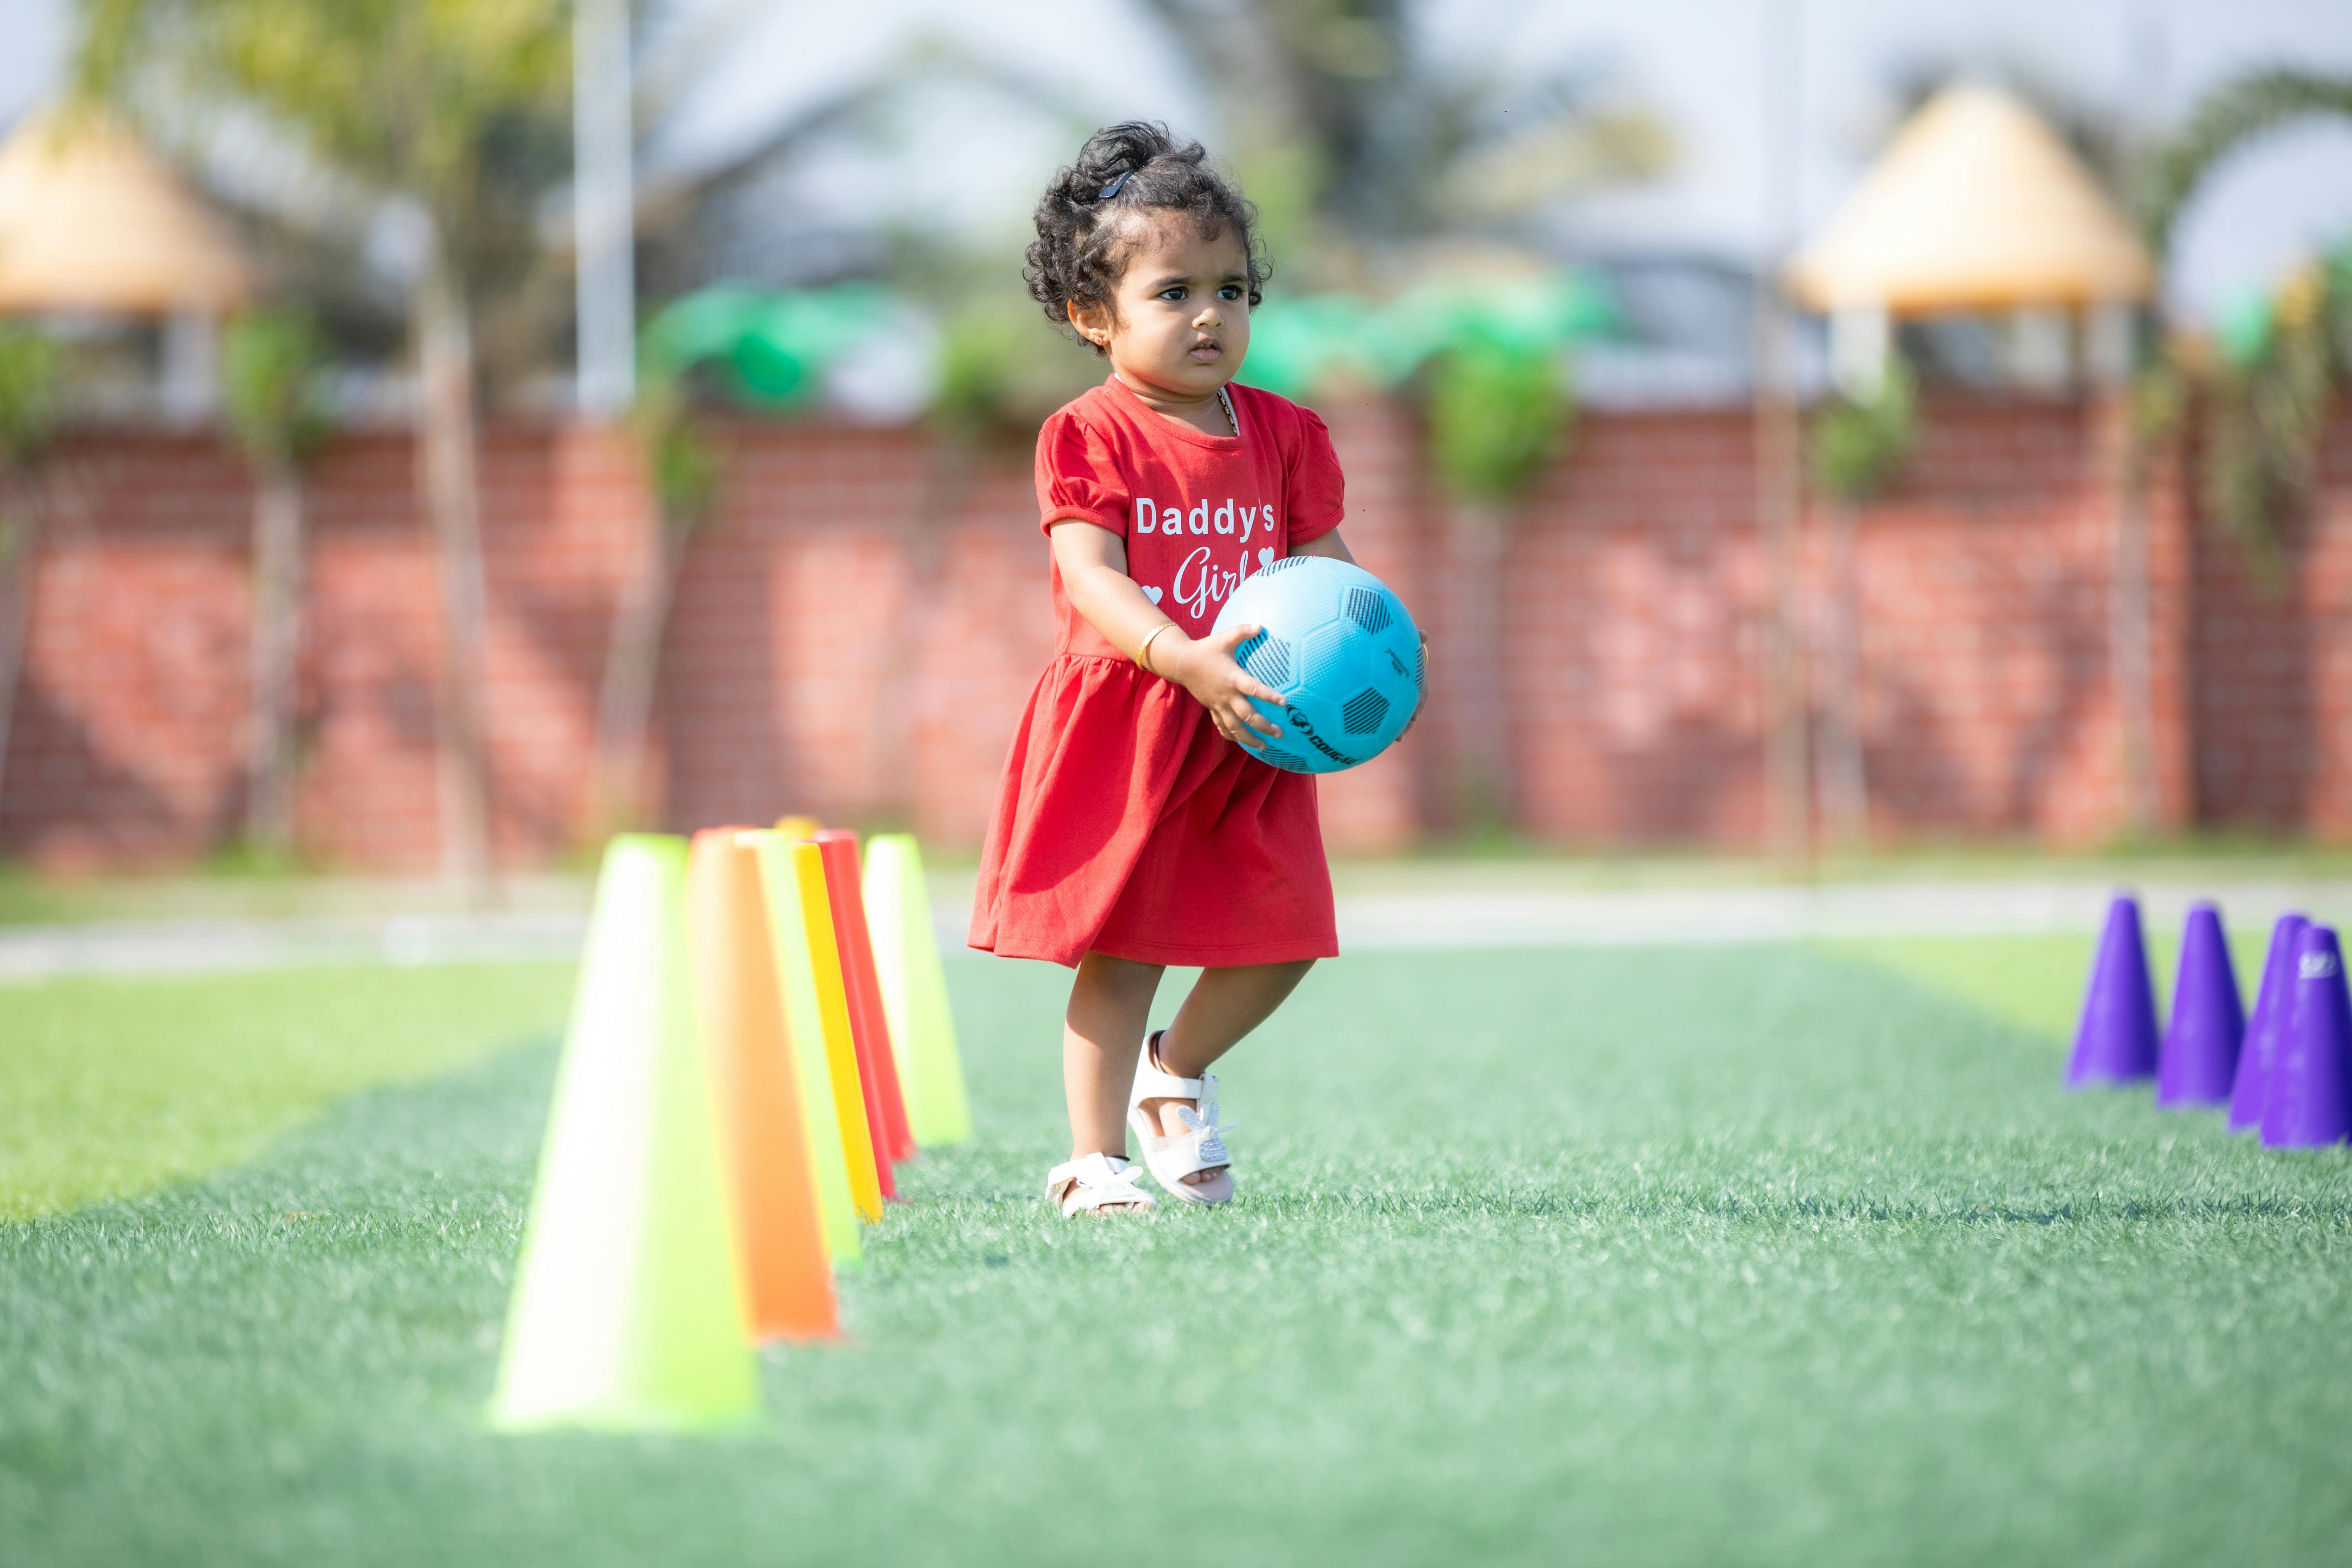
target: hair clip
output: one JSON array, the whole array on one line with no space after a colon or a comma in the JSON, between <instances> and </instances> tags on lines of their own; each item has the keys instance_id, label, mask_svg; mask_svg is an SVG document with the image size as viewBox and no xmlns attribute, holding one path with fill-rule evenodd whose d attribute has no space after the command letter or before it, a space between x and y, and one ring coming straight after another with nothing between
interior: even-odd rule
<instances>
[{"instance_id":1,"label":"hair clip","mask_svg":"<svg viewBox=\"0 0 2352 1568\"><path fill-rule=\"evenodd\" d=\"M1137 171L1133 169L1124 172L1102 187L1097 196L1097 201L1107 201L1117 195L1125 184Z\"/></svg>"}]
</instances>

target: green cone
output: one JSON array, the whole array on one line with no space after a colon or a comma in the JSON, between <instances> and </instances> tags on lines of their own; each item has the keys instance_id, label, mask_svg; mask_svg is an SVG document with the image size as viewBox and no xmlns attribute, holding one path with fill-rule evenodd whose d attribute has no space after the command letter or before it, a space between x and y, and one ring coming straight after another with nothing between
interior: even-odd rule
<instances>
[{"instance_id":1,"label":"green cone","mask_svg":"<svg viewBox=\"0 0 2352 1568\"><path fill-rule=\"evenodd\" d=\"M972 1132L965 1087L917 841L909 835L876 835L867 840L863 891L880 987L913 1135L919 1146L929 1147L963 1141Z\"/></svg>"},{"instance_id":2,"label":"green cone","mask_svg":"<svg viewBox=\"0 0 2352 1568\"><path fill-rule=\"evenodd\" d=\"M756 1367L745 1333L740 1270L717 1152L714 1116L690 993L684 916L685 840L663 836L621 835L610 842L603 864L517 1276L489 1421L503 1431L571 1426L614 1429L692 1429L743 1423L760 1413Z\"/></svg>"}]
</instances>

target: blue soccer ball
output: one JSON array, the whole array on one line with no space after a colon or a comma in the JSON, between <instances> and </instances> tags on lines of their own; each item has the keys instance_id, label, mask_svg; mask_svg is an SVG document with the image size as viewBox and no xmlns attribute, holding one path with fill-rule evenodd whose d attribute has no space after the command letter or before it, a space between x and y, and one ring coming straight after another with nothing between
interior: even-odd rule
<instances>
[{"instance_id":1,"label":"blue soccer ball","mask_svg":"<svg viewBox=\"0 0 2352 1568\"><path fill-rule=\"evenodd\" d=\"M1247 673L1287 700L1286 709L1258 701L1255 705L1284 731L1255 754L1277 768L1306 773L1333 773L1365 763L1393 742L1411 721L1421 700L1426 671L1419 631L1403 605L1381 580L1353 564L1322 556L1292 556L1274 562L1244 581L1226 601L1214 623L1213 635L1237 624L1255 624L1264 629L1239 646L1234 656Z\"/></svg>"}]
</instances>

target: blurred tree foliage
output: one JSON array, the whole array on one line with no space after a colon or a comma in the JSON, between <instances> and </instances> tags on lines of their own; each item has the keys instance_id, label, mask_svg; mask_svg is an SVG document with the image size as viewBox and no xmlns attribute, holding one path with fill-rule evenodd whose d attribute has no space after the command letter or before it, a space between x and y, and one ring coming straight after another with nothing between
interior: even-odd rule
<instances>
[{"instance_id":1,"label":"blurred tree foliage","mask_svg":"<svg viewBox=\"0 0 2352 1568\"><path fill-rule=\"evenodd\" d=\"M159 105L183 128L196 115L198 132L235 113L255 117L265 134L295 147L344 187L307 215L286 214L271 237L291 250L284 224L300 226L310 253L289 257L304 287L333 298L335 331L355 307L350 279L366 273L357 253L369 248L409 275L412 295L433 263L444 260L463 298L478 361L499 385L548 366L570 308L568 257L541 243L541 204L570 174L570 6L561 0L79 0L83 31L79 73L85 89L110 98L152 126Z\"/></svg>"},{"instance_id":2,"label":"blurred tree foliage","mask_svg":"<svg viewBox=\"0 0 2352 1568\"><path fill-rule=\"evenodd\" d=\"M475 478L478 292L500 273L499 259L540 256L531 220L541 172L567 159L571 12L557 0L84 0L80 73L86 89L113 99L134 116L152 95L181 106L254 116L340 180L368 194L378 215L406 213L415 239L405 283L418 395L418 486L435 535L445 632L436 701L448 869L479 899L487 897L492 873L482 695L486 608Z\"/></svg>"},{"instance_id":3,"label":"blurred tree foliage","mask_svg":"<svg viewBox=\"0 0 2352 1568\"><path fill-rule=\"evenodd\" d=\"M300 639L305 519L301 468L331 429L320 393L329 346L307 310L281 310L251 312L233 322L223 343L223 401L232 428L256 471L252 561L254 634L251 642L251 720L247 733L247 835L249 847L268 858L281 859L292 854L296 676Z\"/></svg>"},{"instance_id":4,"label":"blurred tree foliage","mask_svg":"<svg viewBox=\"0 0 2352 1568\"><path fill-rule=\"evenodd\" d=\"M1916 436L1916 383L1915 374L1901 356L1889 356L1875 395L1865 401L1834 398L1814 417L1809 458L1820 491L1847 504L1855 504L1875 498L1892 482L1908 458Z\"/></svg>"},{"instance_id":5,"label":"blurred tree foliage","mask_svg":"<svg viewBox=\"0 0 2352 1568\"><path fill-rule=\"evenodd\" d=\"M64 392L66 368L63 353L54 340L27 325L0 320L0 789L5 789L5 763L26 639L29 603L28 579L40 515L34 474L57 430Z\"/></svg>"},{"instance_id":6,"label":"blurred tree foliage","mask_svg":"<svg viewBox=\"0 0 2352 1568\"><path fill-rule=\"evenodd\" d=\"M330 360L331 348L310 312L298 308L254 311L236 319L224 335L221 362L224 412L244 451L257 466L294 466L310 456L332 427L321 397L321 379Z\"/></svg>"},{"instance_id":7,"label":"blurred tree foliage","mask_svg":"<svg viewBox=\"0 0 2352 1568\"><path fill-rule=\"evenodd\" d=\"M2218 352L2199 363L2208 410L2202 500L2207 510L2245 550L2259 571L2274 576L2282 563L2284 526L2311 501L2318 445L2331 403L2352 368L2352 247L2299 268L2273 296L2249 300L2224 321Z\"/></svg>"},{"instance_id":8,"label":"blurred tree foliage","mask_svg":"<svg viewBox=\"0 0 2352 1568\"><path fill-rule=\"evenodd\" d=\"M2352 366L2352 247L2302 269L2270 300L2250 300L2221 322L2216 353L2175 351L2167 365L2151 370L2158 384L2184 379L2196 388L2205 407L2202 500L2209 513L2238 542L2260 573L2275 576L2283 556L2284 529L2308 500L2312 469L2328 405ZM2142 217L2154 249L2168 261L2181 216L2210 180L2248 147L2285 126L2314 117L2352 118L2352 79L2293 69L2263 69L2227 81L2202 99L2181 128L2148 158L2143 178Z\"/></svg>"},{"instance_id":9,"label":"blurred tree foliage","mask_svg":"<svg viewBox=\"0 0 2352 1568\"><path fill-rule=\"evenodd\" d=\"M1444 231L1507 228L1561 196L1609 183L1653 178L1673 160L1673 139L1654 113L1615 94L1602 74L1568 68L1511 80L1451 67L1413 37L1413 7L1404 0L1145 0L1219 101L1239 173L1265 215L1274 257L1321 287L1364 287L1384 249Z\"/></svg>"},{"instance_id":10,"label":"blurred tree foliage","mask_svg":"<svg viewBox=\"0 0 2352 1568\"><path fill-rule=\"evenodd\" d=\"M641 559L622 583L601 679L584 837L593 845L612 832L643 826L650 818L646 765L663 643L688 542L716 500L725 468L721 442L696 416L687 376L689 366L651 357L628 418L656 507Z\"/></svg>"},{"instance_id":11,"label":"blurred tree foliage","mask_svg":"<svg viewBox=\"0 0 2352 1568\"><path fill-rule=\"evenodd\" d=\"M2352 78L2281 68L2255 70L2220 85L2199 102L2185 123L2147 161L2143 179L2142 216L2152 247L2168 256L2180 216L2213 173L2251 143L2287 125L2315 116L2352 117Z\"/></svg>"},{"instance_id":12,"label":"blurred tree foliage","mask_svg":"<svg viewBox=\"0 0 2352 1568\"><path fill-rule=\"evenodd\" d=\"M65 382L65 363L62 351L53 338L24 323L0 321L0 467L20 468L35 460L53 435L60 415Z\"/></svg>"},{"instance_id":13,"label":"blurred tree foliage","mask_svg":"<svg viewBox=\"0 0 2352 1568\"><path fill-rule=\"evenodd\" d=\"M1025 294L972 294L955 303L943 321L939 387L929 413L935 425L953 439L978 447L1027 447L1045 417L1107 374L1106 363L1050 331Z\"/></svg>"},{"instance_id":14,"label":"blurred tree foliage","mask_svg":"<svg viewBox=\"0 0 2352 1568\"><path fill-rule=\"evenodd\" d=\"M1672 163L1674 142L1654 113L1614 90L1606 75L1570 65L1507 75L1451 64L1415 36L1417 8L1405 0L1145 0L1218 101L1239 174L1264 215L1271 256L1309 289L1378 291L1414 279L1433 239L1527 242L1542 215L1564 195L1654 177ZM1320 364L1363 361L1375 383L1393 383L1419 365L1433 462L1450 488L1486 510L1517 497L1564 440L1573 410L1559 351L1585 329L1555 308L1572 292L1566 279L1545 280L1531 291L1521 279L1423 275L1406 295L1374 315L1344 297L1276 324L1267 346L1302 378ZM1383 339L1412 340L1406 363L1387 365ZM1518 321L1520 295L1538 300L1545 321ZM1356 331L1377 319L1383 333Z\"/></svg>"},{"instance_id":15,"label":"blurred tree foliage","mask_svg":"<svg viewBox=\"0 0 2352 1568\"><path fill-rule=\"evenodd\" d=\"M1567 437L1573 411L1558 359L1552 354L1475 340L1444 353L1431 369L1427 401L1432 458L1442 479L1455 494L1475 502L1497 503L1514 500L1531 485Z\"/></svg>"}]
</instances>

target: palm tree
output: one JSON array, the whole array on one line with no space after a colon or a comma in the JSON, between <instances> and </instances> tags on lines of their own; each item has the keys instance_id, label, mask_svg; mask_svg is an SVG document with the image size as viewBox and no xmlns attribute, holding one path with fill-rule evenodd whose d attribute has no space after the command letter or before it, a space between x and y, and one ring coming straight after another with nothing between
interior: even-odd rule
<instances>
[{"instance_id":1,"label":"palm tree","mask_svg":"<svg viewBox=\"0 0 2352 1568\"><path fill-rule=\"evenodd\" d=\"M2340 268L2314 268L2289 284L2279 303L2237 349L2213 363L2185 363L2175 354L2149 369L2162 382L2200 372L2209 395L2204 475L2207 509L2266 572L2276 570L2279 529L2286 514L2303 500L2332 385L2342 372L2352 300L2352 279L2339 280ZM2181 216L2208 181L2250 145L2294 122L2315 117L2352 118L2352 78L2273 68L2247 73L2211 90L2149 160L2144 181L2143 222L2160 262L2169 262ZM2145 391L2143 402L2161 416L2174 412L2182 399L2157 385Z\"/></svg>"},{"instance_id":2,"label":"palm tree","mask_svg":"<svg viewBox=\"0 0 2352 1568\"><path fill-rule=\"evenodd\" d=\"M475 272L517 241L491 169L517 145L559 138L569 76L569 13L562 0L86 0L80 70L86 87L136 110L150 93L205 108L251 112L322 166L413 218L415 258L407 280L408 323L418 397L417 486L435 541L444 641L436 684L444 869L477 900L488 897L493 877L483 702L487 608L476 477Z\"/></svg>"}]
</instances>

